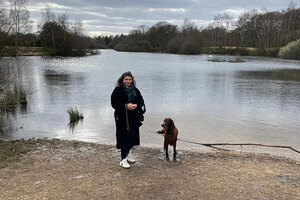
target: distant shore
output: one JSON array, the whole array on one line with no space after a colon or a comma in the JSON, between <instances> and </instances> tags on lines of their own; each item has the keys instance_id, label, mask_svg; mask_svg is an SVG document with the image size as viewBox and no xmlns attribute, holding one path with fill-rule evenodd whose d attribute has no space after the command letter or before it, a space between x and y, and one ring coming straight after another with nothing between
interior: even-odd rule
<instances>
[{"instance_id":1,"label":"distant shore","mask_svg":"<svg viewBox=\"0 0 300 200\"><path fill-rule=\"evenodd\" d=\"M44 47L20 47L20 49L17 56L51 56L55 55L55 51L53 49ZM5 57L3 56L11 57L9 56L14 56L12 47L5 47L0 50L0 56Z\"/></svg>"},{"instance_id":2,"label":"distant shore","mask_svg":"<svg viewBox=\"0 0 300 200\"><path fill-rule=\"evenodd\" d=\"M199 152L179 150L177 162L168 161L164 160L164 153L161 148L136 147L131 151L137 162L132 164L130 169L124 169L119 166L120 152L112 145L59 140L41 140L24 140L8 142L1 141L0 147L9 147L10 151L21 152L19 158L0 169L0 199L121 199L245 199L300 199L300 162L292 159L263 154L214 151Z\"/></svg>"},{"instance_id":3,"label":"distant shore","mask_svg":"<svg viewBox=\"0 0 300 200\"><path fill-rule=\"evenodd\" d=\"M255 48L249 47L244 48L230 47L218 48L220 47L204 47L199 55L204 54L228 55L243 56L262 56L273 57L277 57L277 55L278 49L271 49L267 51L264 55ZM56 53L53 49L45 47L20 47L20 49L18 53L18 56L54 56L57 54ZM14 56L12 52L12 47L4 47L4 48L0 50L0 56ZM148 52L151 53L162 53L160 52ZM135 51L138 52L140 51Z\"/></svg>"}]
</instances>

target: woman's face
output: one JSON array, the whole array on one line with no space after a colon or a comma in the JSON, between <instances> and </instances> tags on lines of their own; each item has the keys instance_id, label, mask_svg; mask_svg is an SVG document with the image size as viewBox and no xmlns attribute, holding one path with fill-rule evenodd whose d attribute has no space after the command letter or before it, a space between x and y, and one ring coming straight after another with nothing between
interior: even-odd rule
<instances>
[{"instance_id":1,"label":"woman's face","mask_svg":"<svg viewBox=\"0 0 300 200\"><path fill-rule=\"evenodd\" d=\"M132 83L132 78L129 76L125 76L123 80L123 84L126 86L130 86Z\"/></svg>"}]
</instances>

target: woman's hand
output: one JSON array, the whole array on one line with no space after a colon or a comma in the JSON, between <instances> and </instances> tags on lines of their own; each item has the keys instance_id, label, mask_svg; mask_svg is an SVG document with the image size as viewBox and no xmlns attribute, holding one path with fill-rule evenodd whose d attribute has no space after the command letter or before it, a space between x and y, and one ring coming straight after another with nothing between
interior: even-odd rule
<instances>
[{"instance_id":1,"label":"woman's hand","mask_svg":"<svg viewBox=\"0 0 300 200\"><path fill-rule=\"evenodd\" d=\"M137 104L128 103L127 105L126 103L126 108L129 110L135 110L133 109L137 108Z\"/></svg>"}]
</instances>

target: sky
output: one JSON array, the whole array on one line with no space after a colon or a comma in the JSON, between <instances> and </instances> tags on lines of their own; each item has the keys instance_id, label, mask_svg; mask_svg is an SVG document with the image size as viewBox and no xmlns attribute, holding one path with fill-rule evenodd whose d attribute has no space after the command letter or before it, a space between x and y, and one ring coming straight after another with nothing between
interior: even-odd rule
<instances>
[{"instance_id":1,"label":"sky","mask_svg":"<svg viewBox=\"0 0 300 200\"><path fill-rule=\"evenodd\" d=\"M211 22L217 14L221 14L228 13L233 19L237 19L243 11L253 9L271 11L281 11L287 9L289 5L290 0L28 0L27 8L30 12L30 17L34 22L33 31L37 31L37 26L41 21L43 13L48 6L55 14L66 14L71 23L81 21L84 29L84 33L90 36L127 34L132 30L141 25L145 25L150 27L160 21L165 21L175 25L182 26L185 18L187 18L200 28L204 28ZM300 0L292 0L298 9L300 5Z\"/></svg>"}]
</instances>

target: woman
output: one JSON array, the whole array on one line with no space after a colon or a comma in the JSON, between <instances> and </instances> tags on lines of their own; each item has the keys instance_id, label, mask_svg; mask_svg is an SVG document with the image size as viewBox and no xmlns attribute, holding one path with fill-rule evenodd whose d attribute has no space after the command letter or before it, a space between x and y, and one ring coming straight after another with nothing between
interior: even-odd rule
<instances>
[{"instance_id":1,"label":"woman","mask_svg":"<svg viewBox=\"0 0 300 200\"><path fill-rule=\"evenodd\" d=\"M135 86L135 81L133 75L129 72L124 72L118 80L115 88L111 96L111 105L115 110L114 115L116 126L116 140L117 142L116 147L121 150L121 159L120 166L124 168L130 168L129 162L133 163L135 160L129 156L129 152L132 147L140 144L139 129L142 123L138 119L138 110L144 106L144 101L142 96L139 90Z\"/></svg>"}]
</instances>

